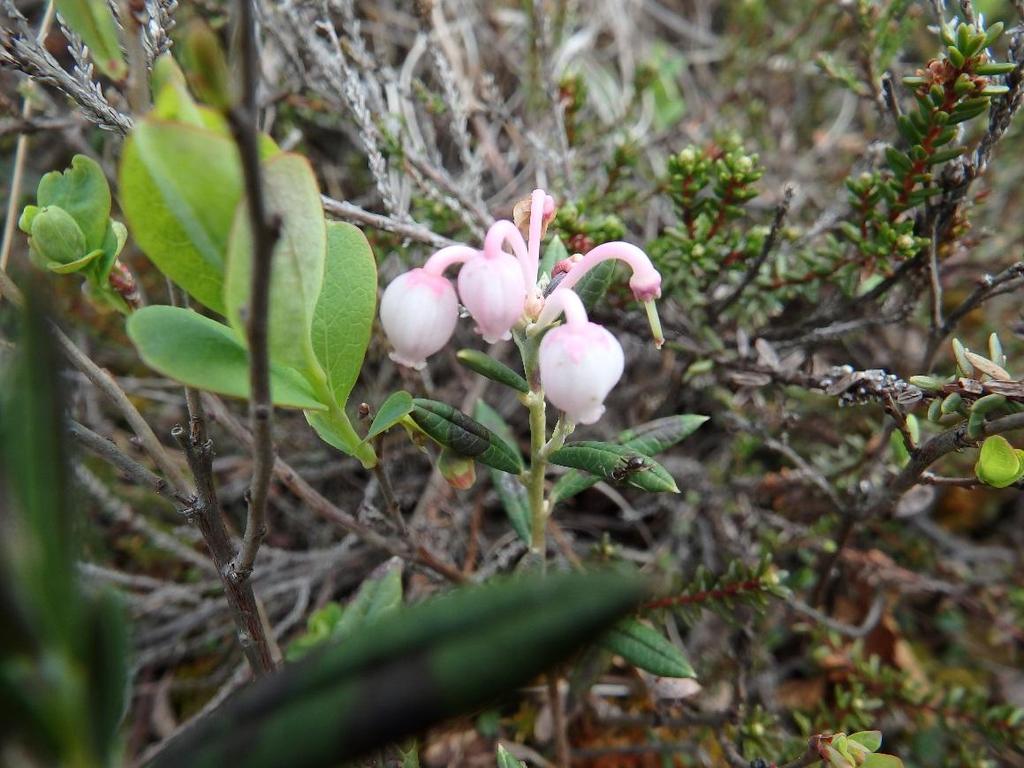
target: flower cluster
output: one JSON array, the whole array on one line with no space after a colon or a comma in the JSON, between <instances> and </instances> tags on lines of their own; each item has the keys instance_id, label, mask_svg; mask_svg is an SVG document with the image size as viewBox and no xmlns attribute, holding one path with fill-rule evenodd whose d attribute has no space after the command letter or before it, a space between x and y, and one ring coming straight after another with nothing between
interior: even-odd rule
<instances>
[{"instance_id":1,"label":"flower cluster","mask_svg":"<svg viewBox=\"0 0 1024 768\"><path fill-rule=\"evenodd\" d=\"M539 383L548 399L573 423L591 424L602 416L606 396L622 375L624 364L622 346L604 327L589 321L585 307L573 288L595 265L613 258L626 262L633 272L629 283L636 299L645 304L657 346L663 341L654 301L661 294L661 276L642 249L625 242L607 242L556 266L557 282L539 275L539 253L543 227L555 214L554 198L539 189L532 193L527 241L512 220L495 221L486 234L482 250L459 244L440 249L423 266L400 275L385 289L380 310L382 325L393 347L392 360L419 370L426 365L426 358L443 348L453 334L461 302L475 322L477 332L489 343L511 338L513 330L521 331L528 340L544 334L539 345ZM461 265L456 289L443 273L455 264ZM553 327L562 315L565 323Z\"/></svg>"}]
</instances>

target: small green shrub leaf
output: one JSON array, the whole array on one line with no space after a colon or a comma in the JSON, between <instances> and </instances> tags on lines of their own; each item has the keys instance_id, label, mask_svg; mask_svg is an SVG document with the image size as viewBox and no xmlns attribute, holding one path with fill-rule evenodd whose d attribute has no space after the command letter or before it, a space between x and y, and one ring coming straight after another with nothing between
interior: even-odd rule
<instances>
[{"instance_id":1,"label":"small green shrub leaf","mask_svg":"<svg viewBox=\"0 0 1024 768\"><path fill-rule=\"evenodd\" d=\"M413 410L413 397L403 389L390 394L379 409L372 422L366 436L366 441L375 438L395 425Z\"/></svg>"},{"instance_id":2,"label":"small green shrub leaf","mask_svg":"<svg viewBox=\"0 0 1024 768\"><path fill-rule=\"evenodd\" d=\"M882 741L882 735L881 731L875 730L870 731L864 731L853 733L848 736L849 741L854 742L862 747L869 752L875 752L880 748Z\"/></svg>"},{"instance_id":3,"label":"small green shrub leaf","mask_svg":"<svg viewBox=\"0 0 1024 768\"><path fill-rule=\"evenodd\" d=\"M672 447L693 433L709 419L709 417L695 414L681 414L654 420L625 431L618 436L619 443L625 447L651 457ZM578 494L599 482L600 478L592 474L571 470L560 477L552 488L551 495L555 502L563 501Z\"/></svg>"},{"instance_id":4,"label":"small green shrub leaf","mask_svg":"<svg viewBox=\"0 0 1024 768\"><path fill-rule=\"evenodd\" d=\"M53 171L44 175L39 182L37 193L37 203L39 207L55 206L64 210L76 221L84 237L86 249L91 251L102 247L106 235L111 209L111 196L108 183L101 167L92 158L79 154L72 158L71 167L63 171Z\"/></svg>"},{"instance_id":5,"label":"small green shrub leaf","mask_svg":"<svg viewBox=\"0 0 1024 768\"><path fill-rule=\"evenodd\" d=\"M339 622L335 626L332 632L332 639L343 640L348 638L358 631L396 612L402 606L403 592L402 582L403 566L401 558L393 557L368 576L363 582L354 598L344 609Z\"/></svg>"},{"instance_id":6,"label":"small green shrub leaf","mask_svg":"<svg viewBox=\"0 0 1024 768\"><path fill-rule=\"evenodd\" d=\"M1021 457L1009 442L1002 435L994 435L987 438L982 445L975 468L976 475L980 481L993 487L1000 488L1008 487L1018 481L1022 477Z\"/></svg>"}]
</instances>

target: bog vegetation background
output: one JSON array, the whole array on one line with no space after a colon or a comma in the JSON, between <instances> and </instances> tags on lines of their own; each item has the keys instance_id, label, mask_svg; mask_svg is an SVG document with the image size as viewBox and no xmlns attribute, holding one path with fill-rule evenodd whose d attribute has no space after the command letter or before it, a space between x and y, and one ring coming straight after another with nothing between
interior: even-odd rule
<instances>
[{"instance_id":1,"label":"bog vegetation background","mask_svg":"<svg viewBox=\"0 0 1024 768\"><path fill-rule=\"evenodd\" d=\"M0 140L6 209L0 259L0 504L3 525L0 761L13 765L261 765L1024 766L1024 538L1020 289L1024 288L1021 134L1014 119L1024 99L1024 3L999 0L472 2L7 0L0 1Z\"/></svg>"}]
</instances>

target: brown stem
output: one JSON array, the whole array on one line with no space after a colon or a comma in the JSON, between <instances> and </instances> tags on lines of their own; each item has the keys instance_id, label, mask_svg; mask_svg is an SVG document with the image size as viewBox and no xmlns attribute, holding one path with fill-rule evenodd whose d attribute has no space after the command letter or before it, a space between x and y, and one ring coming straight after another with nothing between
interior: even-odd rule
<instances>
[{"instance_id":1,"label":"brown stem","mask_svg":"<svg viewBox=\"0 0 1024 768\"><path fill-rule=\"evenodd\" d=\"M197 485L197 496L186 513L199 529L206 543L220 579L236 626L238 641L255 675L259 676L272 671L275 667L270 645L251 585L248 581L240 582L232 578L232 563L234 549L222 518L215 487L212 464L213 454L212 441L194 442L186 429L177 424L172 430L172 435L182 448Z\"/></svg>"},{"instance_id":2,"label":"brown stem","mask_svg":"<svg viewBox=\"0 0 1024 768\"><path fill-rule=\"evenodd\" d=\"M259 155L257 88L259 79L256 31L253 0L239 0L238 12L242 85L242 99L229 113L229 122L240 153L245 183L250 228L253 234L253 247L250 292L246 315L246 332L249 350L250 380L249 412L252 435L253 472L247 498L248 514L241 548L233 565L231 577L240 582L250 577L259 547L267 533L266 508L274 461L272 434L273 409L270 390L268 321L273 250L278 236L278 227L267 211L262 186Z\"/></svg>"}]
</instances>

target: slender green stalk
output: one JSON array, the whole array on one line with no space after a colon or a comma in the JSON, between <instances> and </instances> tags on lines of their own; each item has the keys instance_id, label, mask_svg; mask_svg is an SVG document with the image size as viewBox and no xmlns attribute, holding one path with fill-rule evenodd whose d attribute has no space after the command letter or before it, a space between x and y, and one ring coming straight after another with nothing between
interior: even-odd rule
<instances>
[{"instance_id":1,"label":"slender green stalk","mask_svg":"<svg viewBox=\"0 0 1024 768\"><path fill-rule=\"evenodd\" d=\"M544 450L547 441L545 403L543 391L538 388L531 391L527 398L530 417L531 447L530 469L528 481L528 490L531 513L531 550L540 557L542 563L546 555L546 525L547 519L544 492L544 484L546 465Z\"/></svg>"}]
</instances>

